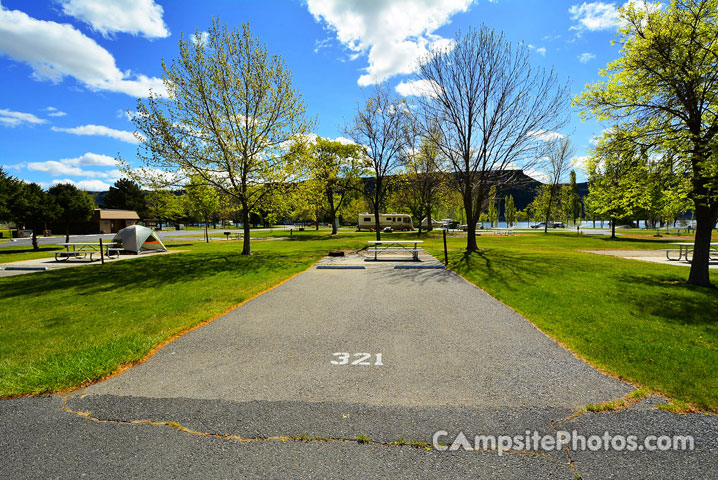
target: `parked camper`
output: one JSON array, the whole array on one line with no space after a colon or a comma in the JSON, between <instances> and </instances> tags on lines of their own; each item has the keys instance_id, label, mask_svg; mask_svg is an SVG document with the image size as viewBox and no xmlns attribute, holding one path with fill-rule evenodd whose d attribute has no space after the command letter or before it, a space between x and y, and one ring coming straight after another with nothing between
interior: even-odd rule
<instances>
[{"instance_id":1,"label":"parked camper","mask_svg":"<svg viewBox=\"0 0 718 480\"><path fill-rule=\"evenodd\" d=\"M397 214L380 214L379 216L380 228L390 227L395 231L399 230L406 231L414 230L411 216L407 214ZM367 213L363 213L358 216L357 227L357 231L366 230L371 230L375 228L375 215Z\"/></svg>"}]
</instances>

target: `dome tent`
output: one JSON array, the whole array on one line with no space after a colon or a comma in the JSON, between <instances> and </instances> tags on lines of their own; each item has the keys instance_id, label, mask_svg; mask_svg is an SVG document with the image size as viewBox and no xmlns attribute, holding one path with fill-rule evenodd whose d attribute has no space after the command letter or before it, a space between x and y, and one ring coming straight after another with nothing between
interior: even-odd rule
<instances>
[{"instance_id":1,"label":"dome tent","mask_svg":"<svg viewBox=\"0 0 718 480\"><path fill-rule=\"evenodd\" d=\"M116 248L121 248L126 251L133 252L137 254L159 251L168 251L152 229L137 225L133 225L119 230L113 239Z\"/></svg>"}]
</instances>

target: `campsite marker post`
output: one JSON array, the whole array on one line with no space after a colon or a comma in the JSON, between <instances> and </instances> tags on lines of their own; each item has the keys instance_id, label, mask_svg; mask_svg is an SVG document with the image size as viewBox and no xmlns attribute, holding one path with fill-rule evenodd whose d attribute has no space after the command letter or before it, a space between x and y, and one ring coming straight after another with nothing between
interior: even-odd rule
<instances>
[{"instance_id":1,"label":"campsite marker post","mask_svg":"<svg viewBox=\"0 0 718 480\"><path fill-rule=\"evenodd\" d=\"M445 266L448 266L448 261L447 242L447 228L443 228L443 238L444 250L445 262Z\"/></svg>"},{"instance_id":2,"label":"campsite marker post","mask_svg":"<svg viewBox=\"0 0 718 480\"><path fill-rule=\"evenodd\" d=\"M104 259L103 242L101 237L99 240L100 251L101 257L101 264L104 265Z\"/></svg>"}]
</instances>

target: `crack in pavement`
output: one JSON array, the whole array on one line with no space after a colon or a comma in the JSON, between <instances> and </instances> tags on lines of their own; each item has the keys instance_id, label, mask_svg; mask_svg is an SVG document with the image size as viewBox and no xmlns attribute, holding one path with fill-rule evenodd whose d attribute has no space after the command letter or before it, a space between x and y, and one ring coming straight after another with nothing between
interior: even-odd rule
<instances>
[{"instance_id":1,"label":"crack in pavement","mask_svg":"<svg viewBox=\"0 0 718 480\"><path fill-rule=\"evenodd\" d=\"M571 471L578 480L584 478L576 471L573 459L572 459L568 445L566 445L564 449L567 459L569 463L569 467ZM552 429L558 434L558 429L556 428L554 420L550 421ZM566 418L575 418L575 414ZM566 421L564 420L559 420L559 422Z\"/></svg>"},{"instance_id":2,"label":"crack in pavement","mask_svg":"<svg viewBox=\"0 0 718 480\"><path fill-rule=\"evenodd\" d=\"M438 451L433 445L425 442L400 440L391 442L376 441L362 435L353 438L341 437L329 437L297 435L282 435L251 437L244 437L240 435L223 433L205 432L186 427L177 422L171 421L159 421L147 419L132 420L114 419L104 419L93 416L90 410L76 410L67 406L67 398L63 398L63 403L60 410L97 423L106 423L128 425L148 425L158 427L169 427L180 432L195 436L208 437L236 441L242 443L277 442L327 443L331 442L352 443L389 447L409 447L417 450ZM561 466L568 466L577 478L583 478L573 470L573 463L569 457L569 465L543 453L527 450L518 450L514 449L463 447L465 451L506 453L544 459Z\"/></svg>"}]
</instances>

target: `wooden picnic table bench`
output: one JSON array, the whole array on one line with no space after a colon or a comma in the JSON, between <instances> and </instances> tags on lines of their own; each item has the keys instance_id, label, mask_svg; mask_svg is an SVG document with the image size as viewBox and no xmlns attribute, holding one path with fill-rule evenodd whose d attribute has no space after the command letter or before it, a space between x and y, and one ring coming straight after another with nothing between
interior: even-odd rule
<instances>
[{"instance_id":1,"label":"wooden picnic table bench","mask_svg":"<svg viewBox=\"0 0 718 480\"><path fill-rule=\"evenodd\" d=\"M423 244L424 242L420 240L382 240L378 241L369 241L368 243L374 247L374 261L378 260L378 253L410 253L413 260L415 261L419 261L419 257L418 244Z\"/></svg>"},{"instance_id":2,"label":"wooden picnic table bench","mask_svg":"<svg viewBox=\"0 0 718 480\"><path fill-rule=\"evenodd\" d=\"M690 262L688 255L693 252L694 243L688 242L675 242L671 245L676 245L680 248L676 249L663 249L666 253L666 259L673 261L679 261L683 258L686 262ZM718 246L718 242L710 242L710 251L718 253L718 249L714 246ZM679 252L678 258L671 258L670 254L677 251ZM712 259L712 255L708 257Z\"/></svg>"},{"instance_id":3,"label":"wooden picnic table bench","mask_svg":"<svg viewBox=\"0 0 718 480\"><path fill-rule=\"evenodd\" d=\"M93 261L93 255L102 254L100 247L107 248L107 255L110 256L110 248L119 255L119 249L112 247L116 242L103 242L102 244L99 242L68 242L58 244L65 247L65 251L55 252L55 261L67 261L71 258L85 259L89 255L90 261Z\"/></svg>"}]
</instances>

